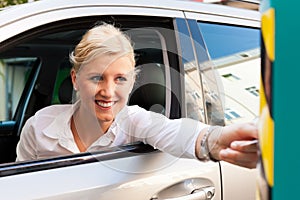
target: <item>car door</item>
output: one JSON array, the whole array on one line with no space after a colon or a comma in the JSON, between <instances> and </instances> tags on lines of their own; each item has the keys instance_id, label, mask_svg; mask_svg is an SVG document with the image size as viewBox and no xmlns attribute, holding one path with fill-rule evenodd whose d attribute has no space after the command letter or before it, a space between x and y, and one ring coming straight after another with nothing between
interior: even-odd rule
<instances>
[{"instance_id":1,"label":"car door","mask_svg":"<svg viewBox=\"0 0 300 200\"><path fill-rule=\"evenodd\" d=\"M3 114L0 132L4 137L11 137L12 144L3 141L10 149L7 158L8 148L1 153L5 162L12 162L0 165L0 187L5 188L0 195L8 199L130 199L164 199L177 198L222 199L222 193L220 167L218 162L209 162L205 163L190 159L176 158L146 145L139 143L104 149L98 152L90 152L47 159L43 158L33 161L13 163L15 145L24 122L38 110L50 104L60 103L59 90L70 69L68 61L68 54L86 30L100 21L113 22L130 35L135 43L137 58L137 63L143 67L160 68L163 81L158 83L152 80L143 83L141 78L142 86L151 85L145 92L154 92L158 91L162 98L152 94L154 105L150 104L144 99L139 87L134 90L137 96L132 96L131 104L138 104L156 112L160 112L171 118L185 117L187 110L185 102L185 86L186 76L184 68L195 59L195 50L193 46L187 22L182 11L171 9L156 8L152 5L144 6L128 4L101 4L97 1L79 2L72 2L52 1L49 5L42 1L6 12L1 15L1 19L5 19L0 26L1 44L0 49L1 69L5 70L7 81L4 81L6 90L2 91L9 99L2 106L9 114ZM197 119L207 121L206 106L202 101L198 101ZM200 82L196 84L201 88L201 80L197 75L192 79ZM17 91L13 86L20 85ZM10 97L18 93L19 97Z\"/></svg>"},{"instance_id":2,"label":"car door","mask_svg":"<svg viewBox=\"0 0 300 200\"><path fill-rule=\"evenodd\" d=\"M195 12L185 11L192 34L194 45L196 49L199 65L199 69L204 87L205 89L205 83L209 83L211 89L207 92L207 96L206 102L209 102L217 96L222 99L221 103L222 115L224 117L226 126L233 123L238 123L255 121L259 114L259 99L260 69L261 64L260 55L260 16L259 12L239 9L233 9L232 12L227 12L227 9L221 9L218 16L210 16L206 16L199 12ZM241 168L224 162L220 162L222 171L223 195L223 199L255 199L256 178L258 173L257 169L251 170ZM217 103L213 106L213 110L212 116L219 116L218 108L220 107ZM203 51L208 51L210 59L208 63ZM238 12L238 17L233 17L233 14ZM238 180L248 180L241 184ZM215 122L215 117L211 117ZM240 191L235 189L240 187ZM207 70L211 68L215 70ZM219 7L217 7L215 13ZM214 80L218 82L210 81Z\"/></svg>"}]
</instances>

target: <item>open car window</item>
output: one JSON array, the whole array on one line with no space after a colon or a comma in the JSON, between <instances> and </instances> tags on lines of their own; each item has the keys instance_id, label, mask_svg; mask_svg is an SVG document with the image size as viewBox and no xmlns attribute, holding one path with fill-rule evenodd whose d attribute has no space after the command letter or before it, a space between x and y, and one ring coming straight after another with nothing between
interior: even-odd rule
<instances>
[{"instance_id":1,"label":"open car window","mask_svg":"<svg viewBox=\"0 0 300 200\"><path fill-rule=\"evenodd\" d=\"M5 94L5 103L1 103L1 115L2 125L11 121L9 128L5 128L6 132L2 131L1 134L6 134L13 138L13 144L1 140L3 149L0 153L3 158L3 162L10 162L15 160L15 148L23 126L27 119L44 107L54 104L75 103L75 96L69 75L71 67L69 60L69 55L81 38L84 33L90 28L102 21L112 23L111 19L114 18L114 23L130 37L134 46L136 61L136 65L140 70L133 90L130 96L128 105L138 105L148 110L160 113L172 118L180 117L180 111L177 109L171 109L172 100L171 95L172 88L170 78L170 71L177 71L179 66L176 57L176 52L168 52L169 49L175 49L176 43L175 34L173 30L173 22L171 18L155 18L122 16L108 17L103 16L101 17L87 17L65 20L44 25L31 30L4 41L0 48L0 72L9 74L5 80L6 75L1 76L4 87L1 87L1 93ZM5 155L8 146L11 152L10 156ZM34 68L35 64L39 66Z\"/></svg>"}]
</instances>

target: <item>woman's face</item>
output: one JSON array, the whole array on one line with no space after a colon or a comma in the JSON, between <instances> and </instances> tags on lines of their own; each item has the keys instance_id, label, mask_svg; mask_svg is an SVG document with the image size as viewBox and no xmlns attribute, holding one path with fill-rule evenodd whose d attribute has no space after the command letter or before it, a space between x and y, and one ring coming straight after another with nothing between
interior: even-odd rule
<instances>
[{"instance_id":1,"label":"woman's face","mask_svg":"<svg viewBox=\"0 0 300 200\"><path fill-rule=\"evenodd\" d=\"M81 110L95 115L100 122L112 122L117 114L127 104L128 98L134 83L134 66L129 56L124 56L116 58L112 58L111 56L98 56L91 62L82 67L77 75L72 70L72 78L74 86L80 93L81 106Z\"/></svg>"}]
</instances>

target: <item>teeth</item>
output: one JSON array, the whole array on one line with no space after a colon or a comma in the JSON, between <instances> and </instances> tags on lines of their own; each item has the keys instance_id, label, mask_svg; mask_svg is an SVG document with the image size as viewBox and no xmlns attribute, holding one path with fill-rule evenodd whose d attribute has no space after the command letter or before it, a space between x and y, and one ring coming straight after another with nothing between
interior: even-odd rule
<instances>
[{"instance_id":1,"label":"teeth","mask_svg":"<svg viewBox=\"0 0 300 200\"><path fill-rule=\"evenodd\" d=\"M97 102L98 105L106 108L111 106L115 103L113 102L111 102L107 103L98 101Z\"/></svg>"}]
</instances>

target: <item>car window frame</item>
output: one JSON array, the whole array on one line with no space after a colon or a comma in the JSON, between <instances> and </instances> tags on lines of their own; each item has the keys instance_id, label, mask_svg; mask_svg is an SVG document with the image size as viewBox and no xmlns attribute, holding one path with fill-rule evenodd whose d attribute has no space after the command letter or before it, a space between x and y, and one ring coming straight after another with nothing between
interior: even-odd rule
<instances>
[{"instance_id":1,"label":"car window frame","mask_svg":"<svg viewBox=\"0 0 300 200\"><path fill-rule=\"evenodd\" d=\"M41 108L37 107L32 110L27 108L24 111L24 107L28 106L28 104L36 104L30 101L32 98L32 93L34 89L37 89L36 85L38 80L41 79L37 74L44 68L45 71L45 67L40 67L43 63L42 58L38 58L38 63L40 63L38 70L32 70L35 75L34 79L30 78L27 84L31 85L30 86L30 92L23 92L22 99L27 95L31 97L26 99L26 104L20 102L16 114L15 118L19 119L18 123L13 124L18 129L16 142L18 139L23 125L28 118ZM177 118L181 116L180 105L179 100L175 97L180 93L180 89L177 84L177 80L171 75L169 82L171 83L166 87L172 89L167 91L169 91L168 95L175 95L172 97L168 97L169 101L169 105L166 106L169 108L169 118ZM13 37L6 41L0 50L0 52L4 51L10 46L14 46L17 44L35 37L39 35L45 31L42 25L41 26ZM173 71L178 72L180 67L179 66L177 56L177 44L173 42L168 41L168 44L172 44L171 51L166 47L165 52L168 58L163 59L171 62L166 64L173 67ZM77 22L79 18L75 18L71 19L68 19L64 22L55 22L53 26L47 27L49 24L43 25L53 32L61 29L61 27L65 28L66 22L70 26L76 25L81 28L81 23ZM98 20L98 16L94 16L92 17L84 17L81 19L85 19L88 21L93 21L96 17ZM62 164L66 158L60 156L55 159L61 160ZM177 95L171 94L171 90L177 90ZM29 166L37 164L35 162L30 162L29 160L28 164ZM19 165L16 163L9 165L13 168ZM148 148L151 153L156 151L152 148ZM58 69L55 69L52 74L56 74ZM170 18L172 22L173 25L175 23L174 19ZM3 168L7 168L7 164L3 164ZM139 16L140 19L145 18L144 16ZM105 16L101 15L102 18L106 18ZM19 110L23 113L18 114ZM129 16L134 18L137 16ZM70 23L71 20L75 24ZM135 148L139 148L138 144ZM117 155L114 159L118 159ZM37 162L42 163L46 161ZM27 86L26 89L27 90L29 86ZM147 15L146 17L150 19ZM51 97L47 100L49 101ZM140 148L145 148L144 146ZM15 169L11 171L16 171ZM170 36L168 39L170 40ZM135 146L134 144L131 145ZM77 156L80 157L80 155Z\"/></svg>"}]
</instances>

